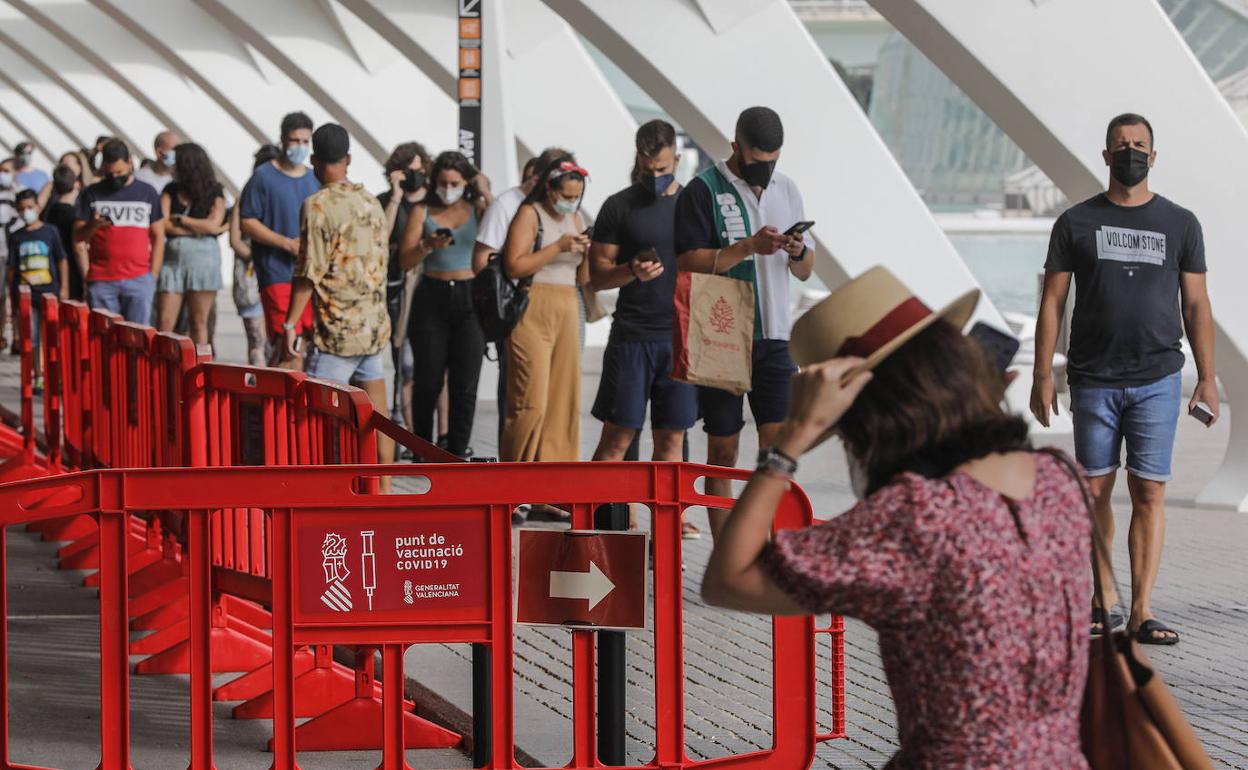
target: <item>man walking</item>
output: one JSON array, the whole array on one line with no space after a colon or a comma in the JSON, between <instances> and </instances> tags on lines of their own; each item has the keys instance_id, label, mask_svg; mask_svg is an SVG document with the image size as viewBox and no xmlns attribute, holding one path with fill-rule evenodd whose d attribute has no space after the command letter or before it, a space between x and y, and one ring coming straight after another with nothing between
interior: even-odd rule
<instances>
[{"instance_id":1,"label":"man walking","mask_svg":"<svg viewBox=\"0 0 1248 770\"><path fill-rule=\"evenodd\" d=\"M299 259L293 270L293 284L289 306L282 327L286 362L297 360L298 323L312 303L314 345L306 369L311 376L344 384L356 384L367 393L376 411L387 414L383 356L392 331L386 305L388 238L385 213L377 199L360 184L353 184L346 178L350 160L348 132L338 124L323 124L312 137L314 174L323 187L303 201ZM389 463L393 458L393 445L388 437L378 436L379 461Z\"/></svg>"},{"instance_id":2,"label":"man walking","mask_svg":"<svg viewBox=\"0 0 1248 770\"><path fill-rule=\"evenodd\" d=\"M281 340L285 336L282 326L290 306L291 286L296 258L299 252L300 212L305 199L318 190L316 178L305 164L309 157L313 125L311 119L301 111L284 116L281 126L282 156L272 161L258 166L244 189L240 202L240 226L243 235L251 239L252 259L261 294L270 340ZM309 307L296 321L298 333L305 334L311 329L311 311ZM297 368L300 362L297 358L285 364ZM279 345L275 350L277 359L283 358Z\"/></svg>"},{"instance_id":3,"label":"man walking","mask_svg":"<svg viewBox=\"0 0 1248 770\"><path fill-rule=\"evenodd\" d=\"M88 301L92 307L103 308L122 315L129 322L150 324L156 277L163 261L165 242L164 221L159 194L150 186L134 178L129 150L122 140L111 139L101 148L100 179L77 197L74 230L75 243L88 243L89 265L86 277Z\"/></svg>"},{"instance_id":4,"label":"man walking","mask_svg":"<svg viewBox=\"0 0 1248 770\"><path fill-rule=\"evenodd\" d=\"M1152 126L1143 116L1127 113L1114 118L1108 126L1103 157L1110 170L1109 190L1068 209L1054 224L1045 268L1046 274L1036 333L1036 353L1031 409L1043 426L1058 410L1051 364L1073 274L1077 289L1067 369L1077 459L1088 473L1099 525L1111 545L1114 531L1111 498L1124 440L1132 515L1129 534L1132 591L1129 629L1142 644L1176 644L1180 635L1153 617L1151 599L1160 564L1164 533L1165 486L1171 475L1171 454L1181 406L1182 337L1185 327L1195 358L1199 379L1187 409L1191 414L1206 406L1208 426L1217 420L1220 411L1214 360L1214 326L1206 285L1206 269L1202 229L1194 214L1149 190L1148 174L1156 159ZM1092 610L1093 634L1128 625L1106 565L1104 609Z\"/></svg>"},{"instance_id":5,"label":"man walking","mask_svg":"<svg viewBox=\"0 0 1248 770\"><path fill-rule=\"evenodd\" d=\"M789 293L789 275L805 282L813 272L814 244L808 233L789 235L784 232L805 218L802 197L794 181L775 171L783 142L783 127L779 114L767 107L750 107L741 113L736 124L732 156L701 173L679 194L675 215L675 242L680 270L707 273L716 272L749 282L754 287L755 312L750 407L757 426L760 447L770 447L787 412L790 380L796 369L788 350L792 322ZM729 467L736 464L740 433L744 425L744 397L722 390L701 386L696 390L708 440L708 464ZM726 200L744 217L744 231L754 234L738 239L715 223ZM716 537L727 517L728 510L708 509L712 535ZM707 493L730 496L730 482L720 479L707 479Z\"/></svg>"},{"instance_id":6,"label":"man walking","mask_svg":"<svg viewBox=\"0 0 1248 770\"><path fill-rule=\"evenodd\" d=\"M591 280L594 290L620 289L603 363L602 375L592 414L604 424L594 461L621 461L644 421L649 403L655 461L682 461L684 434L697 420L697 396L693 386L672 380L672 308L676 274L676 249L673 236L677 195L681 189L674 176L678 161L675 130L666 121L652 120L637 129L633 184L609 197L599 212L589 253ZM681 533L687 538L698 537L697 526L685 521Z\"/></svg>"}]
</instances>

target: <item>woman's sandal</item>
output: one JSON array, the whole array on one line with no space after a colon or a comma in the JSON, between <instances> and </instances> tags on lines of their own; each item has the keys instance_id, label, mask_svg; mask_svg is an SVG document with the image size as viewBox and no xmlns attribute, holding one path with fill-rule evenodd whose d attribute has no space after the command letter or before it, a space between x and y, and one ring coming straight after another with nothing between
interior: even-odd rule
<instances>
[{"instance_id":1,"label":"woman's sandal","mask_svg":"<svg viewBox=\"0 0 1248 770\"><path fill-rule=\"evenodd\" d=\"M1120 605L1116 604L1107 613L1104 609L1097 607L1092 609L1091 620L1091 637L1103 636L1104 630L1108 625L1111 633L1123 629L1127 623L1126 615Z\"/></svg>"},{"instance_id":2,"label":"woman's sandal","mask_svg":"<svg viewBox=\"0 0 1248 770\"><path fill-rule=\"evenodd\" d=\"M1164 645L1173 645L1178 643L1180 639L1178 633L1156 619L1149 619L1142 622L1135 633L1135 640L1141 644Z\"/></svg>"}]
</instances>

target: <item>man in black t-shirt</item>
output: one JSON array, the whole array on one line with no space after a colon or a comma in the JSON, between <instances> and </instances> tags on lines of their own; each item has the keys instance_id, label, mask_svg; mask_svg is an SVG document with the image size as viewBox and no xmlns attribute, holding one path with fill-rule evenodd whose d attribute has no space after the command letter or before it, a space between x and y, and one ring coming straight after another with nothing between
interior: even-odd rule
<instances>
[{"instance_id":1,"label":"man in black t-shirt","mask_svg":"<svg viewBox=\"0 0 1248 770\"><path fill-rule=\"evenodd\" d=\"M595 290L620 289L603 363L602 375L592 414L604 424L594 461L621 461L644 421L649 401L655 461L682 461L684 434L697 420L697 399L694 387L671 379L673 311L677 258L674 241L675 204L680 187L674 175L678 160L675 130L666 121L653 120L640 127L636 135L636 155L632 185L607 198L595 223L589 257L592 284ZM698 529L686 522L682 531L685 537L697 537Z\"/></svg>"},{"instance_id":2,"label":"man in black t-shirt","mask_svg":"<svg viewBox=\"0 0 1248 770\"><path fill-rule=\"evenodd\" d=\"M54 169L52 176L52 196L42 217L44 221L56 228L65 249L70 251L67 262L68 270L63 278L67 286L68 299L82 301L86 299L84 277L88 262L87 247L85 243L74 244L73 232L76 215L75 201L80 191L80 182L74 169L62 163Z\"/></svg>"},{"instance_id":3,"label":"man in black t-shirt","mask_svg":"<svg viewBox=\"0 0 1248 770\"><path fill-rule=\"evenodd\" d=\"M1093 634L1127 625L1141 644L1175 644L1179 635L1152 616L1151 597L1160 564L1164 532L1164 500L1182 395L1182 338L1185 328L1195 359L1199 379L1186 410L1211 427L1220 413L1214 358L1214 326L1206 285L1204 245L1200 224L1191 212L1150 191L1147 176L1156 158L1151 124L1138 114L1123 114L1109 123L1104 158L1110 169L1109 190L1071 208L1056 221L1051 236L1035 344L1036 352L1031 409L1043 426L1058 409L1051 365L1072 276L1077 286L1067 366L1077 459L1088 472L1100 527L1110 545L1115 525L1110 503L1124 439L1132 510L1130 558L1133 586L1129 622L1119 606L1107 564L1102 576L1104 608L1093 608Z\"/></svg>"}]
</instances>

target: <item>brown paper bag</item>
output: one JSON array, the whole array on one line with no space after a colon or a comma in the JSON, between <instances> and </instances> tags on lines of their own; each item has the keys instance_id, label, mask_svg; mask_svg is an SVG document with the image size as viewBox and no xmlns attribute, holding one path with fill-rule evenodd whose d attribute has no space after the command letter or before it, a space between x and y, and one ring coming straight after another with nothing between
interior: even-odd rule
<instances>
[{"instance_id":1,"label":"brown paper bag","mask_svg":"<svg viewBox=\"0 0 1248 770\"><path fill-rule=\"evenodd\" d=\"M754 334L755 312L753 286L748 282L725 276L681 271L678 275L674 299L675 318L672 378L679 381L722 389L741 396L752 388L752 346Z\"/></svg>"}]
</instances>

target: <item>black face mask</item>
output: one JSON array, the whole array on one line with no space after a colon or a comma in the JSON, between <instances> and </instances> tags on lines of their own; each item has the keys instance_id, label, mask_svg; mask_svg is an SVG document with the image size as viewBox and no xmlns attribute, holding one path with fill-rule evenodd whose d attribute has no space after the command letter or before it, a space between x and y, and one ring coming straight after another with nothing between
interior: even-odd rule
<instances>
[{"instance_id":1,"label":"black face mask","mask_svg":"<svg viewBox=\"0 0 1248 770\"><path fill-rule=\"evenodd\" d=\"M776 167L776 161L760 161L747 164L741 163L741 178L753 187L767 188Z\"/></svg>"},{"instance_id":2,"label":"black face mask","mask_svg":"<svg viewBox=\"0 0 1248 770\"><path fill-rule=\"evenodd\" d=\"M1149 154L1131 147L1125 147L1112 153L1110 167L1112 177L1121 184L1127 187L1133 187L1139 184L1149 175Z\"/></svg>"},{"instance_id":3,"label":"black face mask","mask_svg":"<svg viewBox=\"0 0 1248 770\"><path fill-rule=\"evenodd\" d=\"M406 170L404 179L400 184L401 189L408 193L414 193L424 186L426 181L426 177L423 171L410 169Z\"/></svg>"},{"instance_id":4,"label":"black face mask","mask_svg":"<svg viewBox=\"0 0 1248 770\"><path fill-rule=\"evenodd\" d=\"M107 175L103 177L103 182L107 189L114 191L119 191L125 187L130 176L124 175Z\"/></svg>"}]
</instances>

